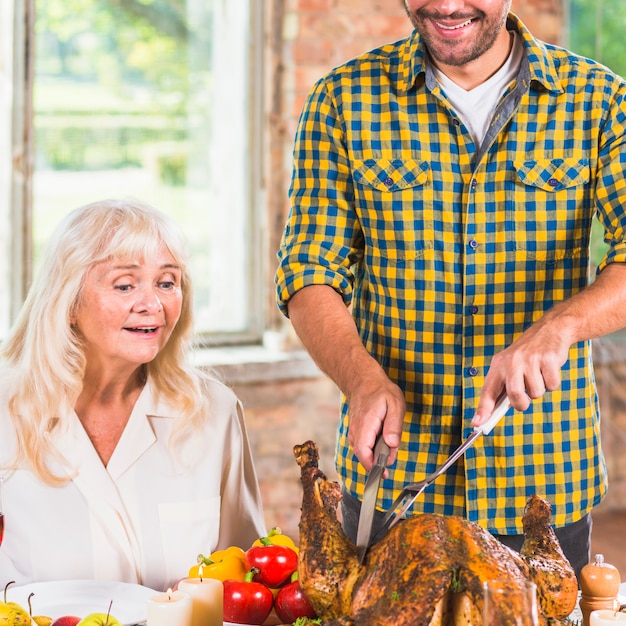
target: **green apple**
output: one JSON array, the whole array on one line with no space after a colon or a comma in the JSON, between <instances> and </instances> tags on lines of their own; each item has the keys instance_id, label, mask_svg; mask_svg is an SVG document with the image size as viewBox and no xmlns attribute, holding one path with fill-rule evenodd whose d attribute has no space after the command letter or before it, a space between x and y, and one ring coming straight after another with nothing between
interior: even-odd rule
<instances>
[{"instance_id":1,"label":"green apple","mask_svg":"<svg viewBox=\"0 0 626 626\"><path fill-rule=\"evenodd\" d=\"M120 622L116 618L109 614L103 613L93 613L88 615L78 622L77 626L122 626Z\"/></svg>"}]
</instances>

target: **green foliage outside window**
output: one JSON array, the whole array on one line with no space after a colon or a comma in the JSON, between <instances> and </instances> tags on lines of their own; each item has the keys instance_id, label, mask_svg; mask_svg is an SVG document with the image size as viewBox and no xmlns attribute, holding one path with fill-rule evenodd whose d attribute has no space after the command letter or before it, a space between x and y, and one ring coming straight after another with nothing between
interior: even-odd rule
<instances>
[{"instance_id":1,"label":"green foliage outside window","mask_svg":"<svg viewBox=\"0 0 626 626\"><path fill-rule=\"evenodd\" d=\"M569 0L569 18L568 47L575 52L582 55L593 59L602 63L619 75L626 77L626 47L624 43L624 34L626 30L626 8L623 0ZM597 266L606 251L607 247L603 240L603 230L598 222L594 220L591 243L591 261L593 266Z\"/></svg>"},{"instance_id":2,"label":"green foliage outside window","mask_svg":"<svg viewBox=\"0 0 626 626\"><path fill-rule=\"evenodd\" d=\"M189 55L201 48L206 67L210 66L209 26L204 23L195 31L185 0L47 0L38 5L36 25L37 39L37 80L35 84L37 143L39 165L57 170L97 170L103 168L116 169L139 165L151 158L166 183L178 184L185 179L186 169L185 139L188 130L186 116L192 82L196 92L208 78L208 72L191 72L189 66ZM171 150L171 144L178 144L179 150Z\"/></svg>"},{"instance_id":3,"label":"green foliage outside window","mask_svg":"<svg viewBox=\"0 0 626 626\"><path fill-rule=\"evenodd\" d=\"M624 33L626 29L626 13L624 0L569 0L569 47L577 53L594 59L604 64L618 74L626 77L626 47L624 43Z\"/></svg>"}]
</instances>

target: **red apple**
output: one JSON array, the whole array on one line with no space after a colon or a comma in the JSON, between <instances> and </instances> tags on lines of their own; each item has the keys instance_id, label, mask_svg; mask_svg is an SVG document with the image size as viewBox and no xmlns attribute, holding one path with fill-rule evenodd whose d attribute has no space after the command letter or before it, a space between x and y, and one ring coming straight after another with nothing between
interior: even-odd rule
<instances>
[{"instance_id":1,"label":"red apple","mask_svg":"<svg viewBox=\"0 0 626 626\"><path fill-rule=\"evenodd\" d=\"M52 622L51 626L76 626L80 622L81 618L74 616L63 616L56 619Z\"/></svg>"}]
</instances>

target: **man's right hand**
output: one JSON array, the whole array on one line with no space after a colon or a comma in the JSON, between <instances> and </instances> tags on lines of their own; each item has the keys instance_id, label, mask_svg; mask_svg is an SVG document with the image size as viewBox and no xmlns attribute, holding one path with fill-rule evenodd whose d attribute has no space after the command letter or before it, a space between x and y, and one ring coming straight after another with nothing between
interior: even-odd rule
<instances>
[{"instance_id":1,"label":"man's right hand","mask_svg":"<svg viewBox=\"0 0 626 626\"><path fill-rule=\"evenodd\" d=\"M393 463L400 442L405 412L405 402L401 389L390 380L380 365L366 350L359 335L354 321L340 294L330 287L323 285L313 285L301 289L288 302L288 312L294 328L306 349L321 370L331 378L347 398L349 410L349 442L362 465L369 471L374 463L373 451L378 435L381 431L390 449L389 464Z\"/></svg>"},{"instance_id":2,"label":"man's right hand","mask_svg":"<svg viewBox=\"0 0 626 626\"><path fill-rule=\"evenodd\" d=\"M373 451L378 435L382 433L385 441L390 448L389 465L394 462L400 442L406 407L404 397L400 388L388 378L380 366L375 361L372 370L378 369L381 371L360 372L352 389L346 392L349 410L349 419L348 440L361 464L369 471L375 462Z\"/></svg>"}]
</instances>

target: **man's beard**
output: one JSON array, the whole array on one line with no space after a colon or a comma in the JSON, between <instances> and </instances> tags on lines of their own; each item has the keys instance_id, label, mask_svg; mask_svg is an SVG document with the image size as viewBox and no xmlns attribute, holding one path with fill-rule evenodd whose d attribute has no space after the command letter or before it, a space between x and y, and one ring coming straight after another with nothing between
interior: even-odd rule
<instances>
[{"instance_id":1,"label":"man's beard","mask_svg":"<svg viewBox=\"0 0 626 626\"><path fill-rule=\"evenodd\" d=\"M480 57L492 47L507 19L510 2L503 3L503 14L489 18L482 10L470 15L458 13L444 16L435 12L430 13L421 8L411 14L405 0L404 2L405 9L413 26L421 35L432 58L437 62L450 66L462 66ZM480 21L480 29L476 37L469 45L463 41L446 40L433 36L427 25L428 20L443 21L447 19L453 19L460 22L466 20L475 19Z\"/></svg>"}]
</instances>

